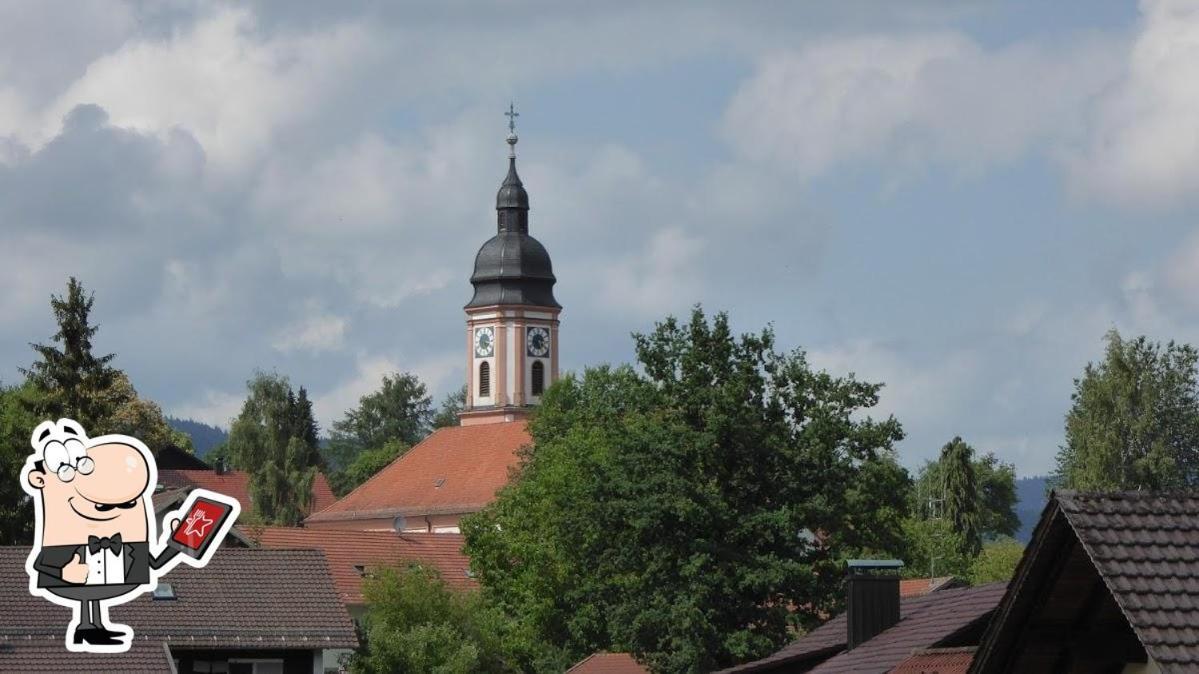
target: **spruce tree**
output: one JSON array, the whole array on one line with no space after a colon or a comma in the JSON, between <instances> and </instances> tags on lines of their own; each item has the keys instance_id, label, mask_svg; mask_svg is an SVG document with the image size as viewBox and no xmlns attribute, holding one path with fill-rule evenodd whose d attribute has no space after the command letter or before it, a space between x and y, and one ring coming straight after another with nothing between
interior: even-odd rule
<instances>
[{"instance_id":1,"label":"spruce tree","mask_svg":"<svg viewBox=\"0 0 1199 674\"><path fill-rule=\"evenodd\" d=\"M46 395L33 398L34 406L30 411L40 418L72 417L94 434L113 413L120 402L108 395L117 378L117 371L108 365L116 355L110 354L100 356L94 355L92 339L99 328L89 322L95 296L85 292L82 283L71 276L65 296L51 296L51 305L58 328L50 344L30 343L40 358L27 369L20 370L30 382Z\"/></svg>"}]
</instances>

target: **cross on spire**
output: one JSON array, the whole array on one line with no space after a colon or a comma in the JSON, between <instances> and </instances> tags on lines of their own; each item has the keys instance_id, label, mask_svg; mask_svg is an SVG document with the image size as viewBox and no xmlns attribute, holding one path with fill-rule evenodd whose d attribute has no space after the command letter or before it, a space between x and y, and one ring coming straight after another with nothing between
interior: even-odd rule
<instances>
[{"instance_id":1,"label":"cross on spire","mask_svg":"<svg viewBox=\"0 0 1199 674\"><path fill-rule=\"evenodd\" d=\"M519 116L519 113L515 111L514 104L510 102L509 110L503 114L509 118L508 126L509 126L510 133L515 134L515 118Z\"/></svg>"}]
</instances>

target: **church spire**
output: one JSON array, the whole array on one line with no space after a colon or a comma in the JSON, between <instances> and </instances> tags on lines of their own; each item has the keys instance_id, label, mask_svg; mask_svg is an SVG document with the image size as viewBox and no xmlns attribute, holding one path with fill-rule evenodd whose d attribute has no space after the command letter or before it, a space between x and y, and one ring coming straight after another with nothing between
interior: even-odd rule
<instances>
[{"instance_id":1,"label":"church spire","mask_svg":"<svg viewBox=\"0 0 1199 674\"><path fill-rule=\"evenodd\" d=\"M529 199L516 169L515 147L519 137L515 134L515 119L519 114L510 102L509 110L503 114L509 118L509 132L506 141L509 146L509 165L508 172L497 195L497 228L499 233L510 232L528 233L528 221Z\"/></svg>"}]
</instances>

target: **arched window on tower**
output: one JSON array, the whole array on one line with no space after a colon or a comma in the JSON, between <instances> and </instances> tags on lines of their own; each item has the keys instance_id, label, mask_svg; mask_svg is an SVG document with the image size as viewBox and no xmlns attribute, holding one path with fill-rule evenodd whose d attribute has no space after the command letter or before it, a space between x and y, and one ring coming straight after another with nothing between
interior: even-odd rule
<instances>
[{"instance_id":1,"label":"arched window on tower","mask_svg":"<svg viewBox=\"0 0 1199 674\"><path fill-rule=\"evenodd\" d=\"M490 367L488 361L483 361L479 367L479 385L478 389L479 393L479 397L485 398L490 396Z\"/></svg>"},{"instance_id":2,"label":"arched window on tower","mask_svg":"<svg viewBox=\"0 0 1199 674\"><path fill-rule=\"evenodd\" d=\"M541 396L544 390L544 365L542 361L538 360L532 364L531 377L532 396Z\"/></svg>"}]
</instances>

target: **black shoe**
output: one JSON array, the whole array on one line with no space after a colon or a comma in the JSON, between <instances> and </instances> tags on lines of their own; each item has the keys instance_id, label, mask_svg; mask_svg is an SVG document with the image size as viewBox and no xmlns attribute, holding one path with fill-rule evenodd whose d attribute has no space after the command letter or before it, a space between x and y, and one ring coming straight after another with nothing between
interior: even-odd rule
<instances>
[{"instance_id":1,"label":"black shoe","mask_svg":"<svg viewBox=\"0 0 1199 674\"><path fill-rule=\"evenodd\" d=\"M86 643L90 645L118 645L124 643L117 637L123 637L126 633L99 628L90 628L88 629L79 629L75 631L73 640L75 644Z\"/></svg>"}]
</instances>

